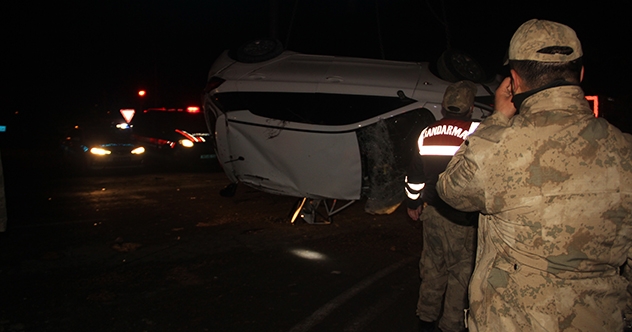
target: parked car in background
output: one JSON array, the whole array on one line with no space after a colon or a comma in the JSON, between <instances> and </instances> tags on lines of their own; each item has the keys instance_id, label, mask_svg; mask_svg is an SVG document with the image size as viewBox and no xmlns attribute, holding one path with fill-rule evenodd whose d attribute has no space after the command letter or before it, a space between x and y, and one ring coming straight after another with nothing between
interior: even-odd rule
<instances>
[{"instance_id":1,"label":"parked car in background","mask_svg":"<svg viewBox=\"0 0 632 332\"><path fill-rule=\"evenodd\" d=\"M128 124L121 120L107 120L97 119L88 123L72 125L64 131L61 143L64 164L69 167L80 170L94 170L119 168L136 168L143 167L145 163L145 148L140 144L132 139L131 132Z\"/></svg>"},{"instance_id":2,"label":"parked car in background","mask_svg":"<svg viewBox=\"0 0 632 332\"><path fill-rule=\"evenodd\" d=\"M130 123L133 138L138 144L142 144L147 150L147 156L152 162L165 163L183 167L210 163L215 162L215 153L213 149L203 112L196 106L170 108L150 108L136 112Z\"/></svg>"}]
</instances>

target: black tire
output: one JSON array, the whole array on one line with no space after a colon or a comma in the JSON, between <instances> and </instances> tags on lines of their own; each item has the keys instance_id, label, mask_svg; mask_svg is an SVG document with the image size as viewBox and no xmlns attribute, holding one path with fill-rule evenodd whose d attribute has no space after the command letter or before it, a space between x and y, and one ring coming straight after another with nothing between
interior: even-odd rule
<instances>
[{"instance_id":1,"label":"black tire","mask_svg":"<svg viewBox=\"0 0 632 332\"><path fill-rule=\"evenodd\" d=\"M473 58L467 54L456 50L449 50L444 51L437 61L437 69L440 77L445 80L451 82L456 82L462 80L469 80L476 83L480 83L486 81L486 73L480 64Z\"/></svg>"},{"instance_id":2,"label":"black tire","mask_svg":"<svg viewBox=\"0 0 632 332\"><path fill-rule=\"evenodd\" d=\"M274 58L281 54L284 50L282 43L276 39L265 38L261 39L254 39L242 44L229 55L238 62L247 63L254 63L266 61Z\"/></svg>"},{"instance_id":3,"label":"black tire","mask_svg":"<svg viewBox=\"0 0 632 332\"><path fill-rule=\"evenodd\" d=\"M220 191L220 196L225 197L232 197L235 195L237 188L238 183L230 183L222 189Z\"/></svg>"}]
</instances>

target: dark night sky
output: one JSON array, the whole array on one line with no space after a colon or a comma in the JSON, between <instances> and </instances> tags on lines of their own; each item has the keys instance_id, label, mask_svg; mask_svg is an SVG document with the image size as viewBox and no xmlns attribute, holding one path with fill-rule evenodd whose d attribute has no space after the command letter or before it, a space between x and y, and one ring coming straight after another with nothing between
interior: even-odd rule
<instances>
[{"instance_id":1,"label":"dark night sky","mask_svg":"<svg viewBox=\"0 0 632 332\"><path fill-rule=\"evenodd\" d=\"M446 28L441 21L448 21L451 45L471 54L490 70L498 69L512 34L519 25L530 18L550 19L570 25L576 30L583 44L587 71L584 86L589 92L626 97L632 86L629 76L632 72L629 51L632 32L628 7L614 1L601 1L596 5L557 5L558 1L509 2L511 8L488 1L428 0L246 0L169 1L165 0L107 1L73 1L37 3L26 1L5 5L1 13L4 56L1 120L18 111L24 116L46 115L57 121L62 115L133 106L138 102L137 91L142 88L148 91L147 104L181 103L186 104L198 102L211 64L221 51L249 39L275 34L291 50L308 53L359 56L397 60L434 61L447 46Z\"/></svg>"}]
</instances>

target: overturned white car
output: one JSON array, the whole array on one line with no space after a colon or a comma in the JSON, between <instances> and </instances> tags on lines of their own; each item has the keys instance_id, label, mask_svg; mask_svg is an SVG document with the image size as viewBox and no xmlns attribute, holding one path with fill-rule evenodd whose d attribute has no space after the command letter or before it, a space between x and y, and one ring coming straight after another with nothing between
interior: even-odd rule
<instances>
[{"instance_id":1,"label":"overturned white car","mask_svg":"<svg viewBox=\"0 0 632 332\"><path fill-rule=\"evenodd\" d=\"M428 62L404 62L370 59L303 54L284 50L276 40L257 40L243 45L239 49L222 53L212 66L204 96L204 110L219 162L233 184L241 183L266 192L303 198L297 211L307 222L314 222L321 201L325 207L324 220L329 221L338 210L331 203L338 200L348 204L366 197L365 211L375 214L391 213L404 200L403 182L406 168L416 149L416 142L421 130L441 116L441 103L444 91L450 83L431 73ZM459 64L465 73L463 79L480 71L465 55L452 56L450 67L442 66L440 70L458 74ZM480 97L473 117L481 119L490 113L491 88L481 83L478 93ZM228 195L235 185L228 187Z\"/></svg>"}]
</instances>

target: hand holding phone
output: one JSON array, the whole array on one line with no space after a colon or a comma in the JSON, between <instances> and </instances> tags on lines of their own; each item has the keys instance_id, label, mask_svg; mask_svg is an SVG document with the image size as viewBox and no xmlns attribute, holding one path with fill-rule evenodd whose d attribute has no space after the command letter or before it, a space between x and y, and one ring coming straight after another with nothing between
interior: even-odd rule
<instances>
[{"instance_id":1,"label":"hand holding phone","mask_svg":"<svg viewBox=\"0 0 632 332\"><path fill-rule=\"evenodd\" d=\"M497 89L495 93L495 110L504 115L509 119L513 117L516 112L516 108L512 102L513 94L513 89L511 76L508 76L501 82Z\"/></svg>"}]
</instances>

